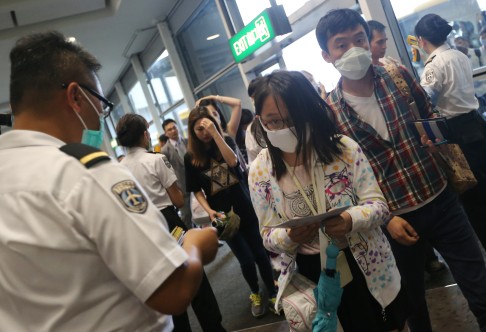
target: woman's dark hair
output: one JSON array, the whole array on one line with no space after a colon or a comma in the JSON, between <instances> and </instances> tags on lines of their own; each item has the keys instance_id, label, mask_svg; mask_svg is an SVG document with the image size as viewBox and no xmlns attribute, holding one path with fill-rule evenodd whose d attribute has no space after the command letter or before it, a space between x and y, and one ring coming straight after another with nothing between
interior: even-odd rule
<instances>
[{"instance_id":1,"label":"woman's dark hair","mask_svg":"<svg viewBox=\"0 0 486 332\"><path fill-rule=\"evenodd\" d=\"M252 98L253 98L255 91L256 87L261 79L263 79L264 78L259 76L251 80L248 86L247 91L249 97Z\"/></svg>"},{"instance_id":2,"label":"woman's dark hair","mask_svg":"<svg viewBox=\"0 0 486 332\"><path fill-rule=\"evenodd\" d=\"M448 22L441 17L435 14L427 14L418 21L415 27L415 34L417 37L421 37L425 39L435 46L440 46L446 41L448 36L452 29Z\"/></svg>"},{"instance_id":3,"label":"woman's dark hair","mask_svg":"<svg viewBox=\"0 0 486 332\"><path fill-rule=\"evenodd\" d=\"M296 132L298 141L296 153L304 155L304 166L309 172L312 151L315 150L320 161L326 164L332 163L341 153L340 140L332 112L329 107L302 73L294 71L280 71L267 75L258 85L255 94L255 107L257 115L261 115L263 110L263 104L268 97L273 97L278 108L279 101L286 105L287 110ZM271 145L265 131L261 129L269 150L277 180L286 173L286 168L282 158L281 150ZM307 144L307 137L310 137L310 144ZM257 125L261 126L259 120Z\"/></svg>"},{"instance_id":4,"label":"woman's dark hair","mask_svg":"<svg viewBox=\"0 0 486 332\"><path fill-rule=\"evenodd\" d=\"M216 101L213 99L205 99L200 101L199 106L208 106L210 105L214 107L217 112L218 112L221 123L221 127L225 133L227 129L227 122L225 117L223 113L219 107L217 105Z\"/></svg>"},{"instance_id":5,"label":"woman's dark hair","mask_svg":"<svg viewBox=\"0 0 486 332\"><path fill-rule=\"evenodd\" d=\"M240 122L238 128L235 139L235 141L240 148L245 146L245 141L243 131L243 127L251 124L254 118L254 114L249 109L243 108L242 110Z\"/></svg>"},{"instance_id":6,"label":"woman's dark hair","mask_svg":"<svg viewBox=\"0 0 486 332\"><path fill-rule=\"evenodd\" d=\"M328 53L329 51L327 43L329 39L336 34L344 32L350 29L353 29L359 25L362 25L367 36L370 40L370 33L368 25L366 22L357 11L350 9L334 9L329 12L319 20L315 31L317 40L321 49Z\"/></svg>"},{"instance_id":7,"label":"woman's dark hair","mask_svg":"<svg viewBox=\"0 0 486 332\"><path fill-rule=\"evenodd\" d=\"M140 115L131 113L129 114L125 114L119 121L116 126L117 139L120 145L124 147L134 147L139 145L140 141L148 127L148 122Z\"/></svg>"},{"instance_id":8,"label":"woman's dark hair","mask_svg":"<svg viewBox=\"0 0 486 332\"><path fill-rule=\"evenodd\" d=\"M193 109L190 113L188 117L188 151L192 158L192 164L197 167L200 167L205 165L209 162L209 158L205 144L197 136L194 129L197 121L201 119L206 118L212 121L221 136L223 136L223 132L220 126L217 121L212 115L210 111L204 106L200 106ZM217 151L219 151L215 142L212 139L211 146Z\"/></svg>"}]
</instances>

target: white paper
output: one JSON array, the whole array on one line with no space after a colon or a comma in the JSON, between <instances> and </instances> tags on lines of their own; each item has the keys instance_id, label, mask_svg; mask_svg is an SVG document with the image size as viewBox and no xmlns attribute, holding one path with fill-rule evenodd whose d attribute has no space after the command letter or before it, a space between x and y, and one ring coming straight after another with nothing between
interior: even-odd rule
<instances>
[{"instance_id":1,"label":"white paper","mask_svg":"<svg viewBox=\"0 0 486 332\"><path fill-rule=\"evenodd\" d=\"M327 219L340 215L341 213L349 208L349 206L338 208L325 213L317 215L313 215L301 218L294 219L275 225L265 226L271 228L293 228L310 224L313 224L325 221Z\"/></svg>"}]
</instances>

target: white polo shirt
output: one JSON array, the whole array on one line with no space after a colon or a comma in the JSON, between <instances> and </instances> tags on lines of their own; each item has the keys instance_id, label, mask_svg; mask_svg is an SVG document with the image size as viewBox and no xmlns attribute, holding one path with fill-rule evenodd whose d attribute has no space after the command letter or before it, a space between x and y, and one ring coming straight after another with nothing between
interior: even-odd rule
<instances>
[{"instance_id":1,"label":"white polo shirt","mask_svg":"<svg viewBox=\"0 0 486 332\"><path fill-rule=\"evenodd\" d=\"M5 331L171 331L173 326L171 317L159 314L143 304L149 297L188 257L185 252L168 233L165 219L153 204L147 200L144 192L125 168L114 162L103 162L87 170L78 160L58 150L64 143L54 137L35 131L14 130L0 136L0 172L2 179L0 190L0 299L0 327Z\"/></svg>"},{"instance_id":2,"label":"white polo shirt","mask_svg":"<svg viewBox=\"0 0 486 332\"><path fill-rule=\"evenodd\" d=\"M127 154L121 162L121 164L127 167L142 186L147 193L149 198L156 206L159 210L173 205L173 204L166 190L169 187L177 181L177 178L171 165L165 155L148 153L145 149L138 147L127 148Z\"/></svg>"}]
</instances>

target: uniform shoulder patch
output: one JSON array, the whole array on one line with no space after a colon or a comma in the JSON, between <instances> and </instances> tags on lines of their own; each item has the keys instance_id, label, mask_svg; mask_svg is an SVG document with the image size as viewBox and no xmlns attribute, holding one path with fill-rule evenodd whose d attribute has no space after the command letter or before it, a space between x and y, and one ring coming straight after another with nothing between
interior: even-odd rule
<instances>
[{"instance_id":1,"label":"uniform shoulder patch","mask_svg":"<svg viewBox=\"0 0 486 332\"><path fill-rule=\"evenodd\" d=\"M147 210L148 204L147 200L141 191L133 180L125 180L115 184L111 189L112 191L125 208L130 212L143 214Z\"/></svg>"},{"instance_id":2,"label":"uniform shoulder patch","mask_svg":"<svg viewBox=\"0 0 486 332\"><path fill-rule=\"evenodd\" d=\"M165 164L169 169L173 167L172 166L170 162L167 157L163 154L162 153L162 157L163 159Z\"/></svg>"},{"instance_id":3,"label":"uniform shoulder patch","mask_svg":"<svg viewBox=\"0 0 486 332\"><path fill-rule=\"evenodd\" d=\"M435 77L433 69L427 69L425 73L425 79L427 83L430 83L434 81L434 77Z\"/></svg>"}]
</instances>

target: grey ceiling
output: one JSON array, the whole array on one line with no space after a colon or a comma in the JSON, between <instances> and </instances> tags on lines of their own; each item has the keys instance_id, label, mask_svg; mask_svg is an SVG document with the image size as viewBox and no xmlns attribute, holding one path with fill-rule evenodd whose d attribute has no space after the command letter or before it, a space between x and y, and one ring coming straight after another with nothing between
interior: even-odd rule
<instances>
[{"instance_id":1,"label":"grey ceiling","mask_svg":"<svg viewBox=\"0 0 486 332\"><path fill-rule=\"evenodd\" d=\"M9 51L20 36L33 32L39 32L49 30L57 30L68 36L73 36L93 54L97 57L103 66L100 77L105 92L112 87L129 61L127 57L132 53L140 51L150 37L145 32L147 27L154 26L157 22L165 20L170 11L183 0L0 0L0 110L8 105L10 65L9 60ZM156 32L155 28L150 30Z\"/></svg>"}]
</instances>

